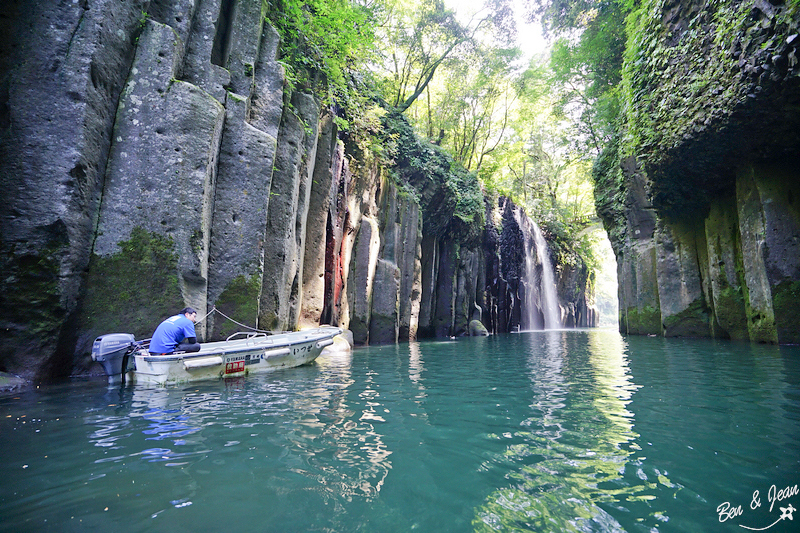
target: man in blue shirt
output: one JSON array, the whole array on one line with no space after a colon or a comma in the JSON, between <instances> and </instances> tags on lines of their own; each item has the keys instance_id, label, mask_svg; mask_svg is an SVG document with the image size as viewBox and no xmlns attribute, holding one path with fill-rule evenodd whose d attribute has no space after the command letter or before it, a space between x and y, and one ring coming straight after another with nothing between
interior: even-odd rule
<instances>
[{"instance_id":1,"label":"man in blue shirt","mask_svg":"<svg viewBox=\"0 0 800 533\"><path fill-rule=\"evenodd\" d=\"M159 325L152 336L149 347L149 352L154 355L169 354L175 351L194 352L199 351L201 347L196 338L194 323L196 319L197 313L194 309L186 306L180 313L165 320Z\"/></svg>"}]
</instances>

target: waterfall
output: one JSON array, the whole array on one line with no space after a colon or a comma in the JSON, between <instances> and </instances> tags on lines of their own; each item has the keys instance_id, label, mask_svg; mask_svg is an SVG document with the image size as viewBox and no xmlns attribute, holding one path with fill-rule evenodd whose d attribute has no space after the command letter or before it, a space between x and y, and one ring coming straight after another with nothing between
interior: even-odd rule
<instances>
[{"instance_id":1,"label":"waterfall","mask_svg":"<svg viewBox=\"0 0 800 533\"><path fill-rule=\"evenodd\" d=\"M514 209L514 215L523 235L524 251L524 270L521 282L524 298L520 327L525 330L557 329L561 327L560 312L556 291L555 277L550 259L547 244L537 224L523 213L520 209ZM541 272L537 274L537 262L541 267Z\"/></svg>"},{"instance_id":2,"label":"waterfall","mask_svg":"<svg viewBox=\"0 0 800 533\"><path fill-rule=\"evenodd\" d=\"M561 327L559 306L557 297L555 279L552 264L550 263L549 250L540 229L536 223L532 221L537 255L542 267L541 286L542 304L545 320L545 329L556 329Z\"/></svg>"}]
</instances>

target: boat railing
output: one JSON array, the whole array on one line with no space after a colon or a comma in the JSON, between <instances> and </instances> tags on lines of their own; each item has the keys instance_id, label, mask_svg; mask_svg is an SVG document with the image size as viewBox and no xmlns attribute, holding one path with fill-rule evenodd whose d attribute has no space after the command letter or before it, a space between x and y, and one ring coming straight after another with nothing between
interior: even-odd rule
<instances>
[{"instance_id":1,"label":"boat railing","mask_svg":"<svg viewBox=\"0 0 800 533\"><path fill-rule=\"evenodd\" d=\"M240 331L232 334L226 338L226 341L239 340L247 340L245 341L254 340L267 339L267 333L261 332L250 332ZM244 338L238 338L243 337Z\"/></svg>"}]
</instances>

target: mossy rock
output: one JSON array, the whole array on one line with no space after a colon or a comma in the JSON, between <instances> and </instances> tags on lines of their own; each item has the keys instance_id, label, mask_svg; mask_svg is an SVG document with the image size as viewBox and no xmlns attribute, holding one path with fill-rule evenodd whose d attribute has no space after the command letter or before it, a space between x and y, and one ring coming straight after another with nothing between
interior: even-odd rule
<instances>
[{"instance_id":1,"label":"mossy rock","mask_svg":"<svg viewBox=\"0 0 800 533\"><path fill-rule=\"evenodd\" d=\"M773 344L778 344L777 330L774 318L769 316L764 316L760 314L754 314L748 318L748 328L750 340L754 342Z\"/></svg>"},{"instance_id":2,"label":"mossy rock","mask_svg":"<svg viewBox=\"0 0 800 533\"><path fill-rule=\"evenodd\" d=\"M59 283L59 265L58 254L64 251L54 246L52 250L44 249L39 255L26 255L14 258L10 253L4 262L4 304L0 312L0 321L10 324L24 324L25 335L32 338L57 335L64 319L64 311L60 304L61 290Z\"/></svg>"},{"instance_id":3,"label":"mossy rock","mask_svg":"<svg viewBox=\"0 0 800 533\"><path fill-rule=\"evenodd\" d=\"M772 288L773 298L773 309L777 331L778 341L782 344L795 344L800 343L800 312L798 312L798 304L800 304L800 281L786 280Z\"/></svg>"},{"instance_id":4,"label":"mossy rock","mask_svg":"<svg viewBox=\"0 0 800 533\"><path fill-rule=\"evenodd\" d=\"M472 320L469 324L469 336L488 336L489 332L482 322L478 320Z\"/></svg>"},{"instance_id":5,"label":"mossy rock","mask_svg":"<svg viewBox=\"0 0 800 533\"><path fill-rule=\"evenodd\" d=\"M438 236L447 236L462 244L475 243L481 238L485 222L484 198L476 175L464 168L442 149L417 137L408 121L400 112L389 112L382 117L383 129L383 141L392 157L390 164L391 174L401 187L410 187L419 201L422 212L427 234Z\"/></svg>"},{"instance_id":6,"label":"mossy rock","mask_svg":"<svg viewBox=\"0 0 800 533\"><path fill-rule=\"evenodd\" d=\"M661 315L659 310L650 306L646 306L641 310L636 307L631 307L626 310L626 319L627 333L631 334L652 335L661 335Z\"/></svg>"},{"instance_id":7,"label":"mossy rock","mask_svg":"<svg viewBox=\"0 0 800 533\"><path fill-rule=\"evenodd\" d=\"M233 279L216 301L214 305L217 309L232 319L251 327L255 327L258 317L258 307L260 287L260 281L258 276L247 277L240 275ZM215 315L214 320L214 328L208 335L207 341L221 340L235 332L245 329L220 315Z\"/></svg>"},{"instance_id":8,"label":"mossy rock","mask_svg":"<svg viewBox=\"0 0 800 533\"><path fill-rule=\"evenodd\" d=\"M701 297L694 301L684 310L674 315L663 318L664 337L708 337L711 335L710 324L710 311Z\"/></svg>"},{"instance_id":9,"label":"mossy rock","mask_svg":"<svg viewBox=\"0 0 800 533\"><path fill-rule=\"evenodd\" d=\"M175 313L184 305L178 281L177 256L174 243L171 238L149 232L137 227L132 231L130 240L118 243L120 252L110 256L93 256L86 282L87 289L80 320L83 327L99 333L125 332L134 334L138 338L148 338L162 319Z\"/></svg>"},{"instance_id":10,"label":"mossy rock","mask_svg":"<svg viewBox=\"0 0 800 533\"><path fill-rule=\"evenodd\" d=\"M741 287L729 287L724 288L715 295L715 307L714 312L718 323L725 331L731 339L738 340L745 340L749 339L749 335L747 323L745 297Z\"/></svg>"}]
</instances>

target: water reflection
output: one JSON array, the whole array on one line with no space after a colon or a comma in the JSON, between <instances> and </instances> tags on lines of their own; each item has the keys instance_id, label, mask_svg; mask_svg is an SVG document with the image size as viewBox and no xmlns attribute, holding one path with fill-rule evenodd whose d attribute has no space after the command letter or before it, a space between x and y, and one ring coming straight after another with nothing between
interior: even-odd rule
<instances>
[{"instance_id":1,"label":"water reflection","mask_svg":"<svg viewBox=\"0 0 800 533\"><path fill-rule=\"evenodd\" d=\"M180 472L182 481L161 498L161 505L150 509L149 517L168 521L172 515L167 511L205 502L211 487L223 498L227 492L251 491L279 516L291 508L293 499L307 500L310 494L336 507L355 498L369 501L378 495L392 467L390 450L380 430L387 415L376 374L367 372L356 388L352 375L351 354L332 354L312 367L296 369L286 376L251 377L184 388L154 388L135 385L122 389L114 413L89 413L84 421L92 429L87 438L92 445L103 449L103 456L93 462L98 465L113 464L130 467L131 461L157 462ZM164 481L172 476L156 472L152 479Z\"/></svg>"},{"instance_id":2,"label":"water reflection","mask_svg":"<svg viewBox=\"0 0 800 533\"><path fill-rule=\"evenodd\" d=\"M747 507L755 489L766 495L772 483L781 488L800 483L800 425L800 349L670 339L624 338L609 331L542 331L500 336L372 347L322 357L313 365L244 379L205 382L181 388L107 387L105 382L72 384L0 399L0 478L13 481L0 484L0 531L122 531L218 531L232 527L248 531L428 531L649 531L700 532L721 530L715 508L725 501L745 506L747 513L726 525L764 527L779 518L765 506L757 511ZM785 521L769 531L790 531L793 524Z\"/></svg>"},{"instance_id":3,"label":"water reflection","mask_svg":"<svg viewBox=\"0 0 800 533\"><path fill-rule=\"evenodd\" d=\"M477 530L594 531L625 531L603 506L616 505L621 491L631 495L645 490L643 486L627 487L615 493L605 490L609 483L621 477L631 452L625 447L637 436L632 430L632 413L625 409L635 388L631 381L622 339L612 334L607 339L601 332L589 334L588 347L574 343L575 336L566 332L551 331L529 334L527 365L531 391L530 416L520 421L521 429L513 434L515 443L507 446L504 452L505 459L518 466L507 474L510 485L488 496L485 504L478 508L473 524Z\"/></svg>"},{"instance_id":4,"label":"water reflection","mask_svg":"<svg viewBox=\"0 0 800 533\"><path fill-rule=\"evenodd\" d=\"M422 373L424 370L424 364L419 342L410 342L408 347L409 349L409 370L408 372L409 378L415 385L419 386L420 390L425 390L421 383L422 379Z\"/></svg>"}]
</instances>

